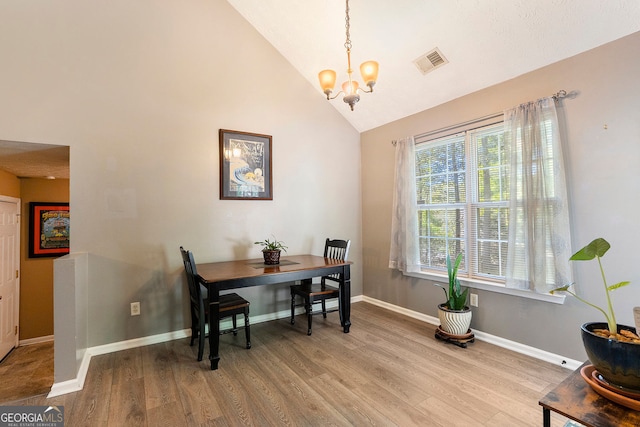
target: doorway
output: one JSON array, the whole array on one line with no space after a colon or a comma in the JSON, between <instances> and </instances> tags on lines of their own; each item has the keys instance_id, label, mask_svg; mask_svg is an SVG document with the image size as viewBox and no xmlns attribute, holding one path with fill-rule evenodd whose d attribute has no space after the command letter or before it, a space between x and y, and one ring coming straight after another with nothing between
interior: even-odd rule
<instances>
[{"instance_id":1,"label":"doorway","mask_svg":"<svg viewBox=\"0 0 640 427\"><path fill-rule=\"evenodd\" d=\"M11 343L10 350L15 347L35 354L35 349L39 346L46 348L51 359L51 349L54 337L53 326L53 258L40 259L28 258L28 231L29 201L46 202L69 202L69 146L9 141L0 141L0 194L7 195L17 200L18 213L22 213L19 227L15 260L17 260L19 271L19 291L16 295L20 305L16 312L19 317L18 324L18 335L15 339L15 343ZM4 278L6 274L0 263L0 272ZM47 379L49 390L53 383L52 379ZM40 345L49 341L49 346ZM25 371L25 378L31 373Z\"/></svg>"}]
</instances>

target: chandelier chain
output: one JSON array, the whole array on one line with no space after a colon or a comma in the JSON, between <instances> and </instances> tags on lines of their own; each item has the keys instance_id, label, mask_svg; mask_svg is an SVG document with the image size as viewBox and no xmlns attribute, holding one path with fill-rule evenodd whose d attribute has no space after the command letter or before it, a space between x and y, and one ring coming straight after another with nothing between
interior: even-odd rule
<instances>
[{"instance_id":1,"label":"chandelier chain","mask_svg":"<svg viewBox=\"0 0 640 427\"><path fill-rule=\"evenodd\" d=\"M375 61L369 61L363 62L360 66L360 71L367 89L361 88L356 80L353 79L353 70L351 66L351 52L352 44L350 34L350 13L349 0L345 0L345 27L346 39L344 45L346 50L347 62L347 72L348 80L342 83L342 89L335 95L331 97L336 81L336 72L330 69L322 70L318 75L321 87L328 100L334 99L343 93L343 101L348 104L353 112L355 104L360 100L360 93L371 93L376 82L378 73L378 63Z\"/></svg>"},{"instance_id":2,"label":"chandelier chain","mask_svg":"<svg viewBox=\"0 0 640 427\"><path fill-rule=\"evenodd\" d=\"M350 26L349 5L349 0L346 0L346 15L345 20L346 36L346 40L344 46L347 50L348 51L352 50L351 49L352 45L350 37Z\"/></svg>"}]
</instances>

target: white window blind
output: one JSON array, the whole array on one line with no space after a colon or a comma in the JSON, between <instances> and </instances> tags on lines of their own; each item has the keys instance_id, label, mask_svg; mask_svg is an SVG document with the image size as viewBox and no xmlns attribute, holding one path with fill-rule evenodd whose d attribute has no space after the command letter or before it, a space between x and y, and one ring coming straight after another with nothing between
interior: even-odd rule
<instances>
[{"instance_id":1,"label":"white window blind","mask_svg":"<svg viewBox=\"0 0 640 427\"><path fill-rule=\"evenodd\" d=\"M420 261L424 270L446 270L446 257L448 253L453 259L461 252L463 256L459 271L460 276L504 281L508 233L508 208L509 186L502 123L469 130L429 141L424 141L416 145L416 182L420 255Z\"/></svg>"}]
</instances>

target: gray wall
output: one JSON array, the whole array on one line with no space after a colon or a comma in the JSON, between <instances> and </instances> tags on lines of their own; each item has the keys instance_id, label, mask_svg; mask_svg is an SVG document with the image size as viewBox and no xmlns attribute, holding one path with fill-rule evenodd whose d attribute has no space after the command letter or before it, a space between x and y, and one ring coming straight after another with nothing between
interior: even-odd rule
<instances>
[{"instance_id":1,"label":"gray wall","mask_svg":"<svg viewBox=\"0 0 640 427\"><path fill-rule=\"evenodd\" d=\"M80 368L88 346L88 320L87 297L88 288L87 257L87 253L75 253L58 258L54 262L54 281L56 285L54 291L54 324L58 332L55 337L54 348L55 355L54 360L54 382L58 383L75 378Z\"/></svg>"},{"instance_id":2,"label":"gray wall","mask_svg":"<svg viewBox=\"0 0 640 427\"><path fill-rule=\"evenodd\" d=\"M359 135L311 83L306 80L232 8L223 0L185 2L68 0L61 2L1 2L0 7L0 94L0 140L70 145L70 202L72 214L71 260L59 272L77 280L79 272L68 271L80 264L82 280L64 284L54 293L68 304L56 306L70 312L56 312L56 341L76 344L80 354L84 348L183 329L188 327L186 289L179 245L194 251L197 262L261 257L255 242L274 235L288 245L290 254L322 253L325 237L352 239L353 295L362 293L360 174ZM273 135L273 201L219 201L218 132L220 128ZM272 313L289 307L284 286L276 289L250 289L239 291L251 301L252 315ZM129 302L141 301L141 316L129 316ZM76 367L75 357L69 356L67 367Z\"/></svg>"},{"instance_id":3,"label":"gray wall","mask_svg":"<svg viewBox=\"0 0 640 427\"><path fill-rule=\"evenodd\" d=\"M631 279L632 286L616 291L613 297L619 323L633 325L632 308L640 305L640 277L636 245L640 229L637 223L637 213L640 208L640 100L640 55L640 32L622 39L538 70L361 134L362 154L364 295L437 317L436 305L443 299L442 291L425 280L408 278L388 268L394 151L391 140L453 125L501 111L524 102L551 95L561 89L576 93L574 97L561 101L559 113L566 125L565 151L568 176L574 251L597 237L604 237L613 245L603 262L610 284ZM586 321L604 321L600 313L570 298L562 305L478 290L480 305L473 309L472 328L577 360L585 359L578 327ZM604 305L604 293L596 263L573 263L574 279L582 296ZM481 66L469 72L482 72ZM447 72L445 67L435 72Z\"/></svg>"}]
</instances>

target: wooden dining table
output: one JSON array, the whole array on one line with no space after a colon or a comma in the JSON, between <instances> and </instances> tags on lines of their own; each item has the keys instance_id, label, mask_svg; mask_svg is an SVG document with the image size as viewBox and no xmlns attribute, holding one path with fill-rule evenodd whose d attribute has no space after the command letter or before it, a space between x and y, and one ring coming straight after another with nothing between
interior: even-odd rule
<instances>
[{"instance_id":1,"label":"wooden dining table","mask_svg":"<svg viewBox=\"0 0 640 427\"><path fill-rule=\"evenodd\" d=\"M340 322L344 333L348 333L351 325L350 318L350 266L352 262L312 255L296 255L282 257L279 264L267 266L262 258L236 261L201 263L195 265L202 284L208 288L209 310L209 341L211 370L216 370L220 359L219 352L219 301L220 291L249 287L299 281L309 281L313 278L334 274L338 274L340 278L339 285L340 290L339 305Z\"/></svg>"}]
</instances>

